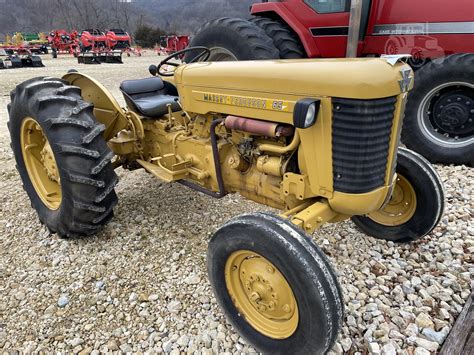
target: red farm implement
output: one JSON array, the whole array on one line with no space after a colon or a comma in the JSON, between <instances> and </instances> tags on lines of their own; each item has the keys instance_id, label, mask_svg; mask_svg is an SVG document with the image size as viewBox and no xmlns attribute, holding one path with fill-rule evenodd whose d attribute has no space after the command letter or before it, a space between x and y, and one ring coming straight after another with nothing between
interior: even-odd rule
<instances>
[{"instance_id":1,"label":"red farm implement","mask_svg":"<svg viewBox=\"0 0 474 355\"><path fill-rule=\"evenodd\" d=\"M166 36L160 36L160 46L157 50L157 55L170 55L176 52L184 49L188 47L189 43L189 36L187 35L178 36L174 35L170 35Z\"/></svg>"},{"instance_id":2,"label":"red farm implement","mask_svg":"<svg viewBox=\"0 0 474 355\"><path fill-rule=\"evenodd\" d=\"M70 33L65 30L55 30L51 31L48 37L48 40L50 44L52 52L52 57L56 59L58 54L71 54L76 55L78 51L78 46L77 31L73 31Z\"/></svg>"},{"instance_id":3,"label":"red farm implement","mask_svg":"<svg viewBox=\"0 0 474 355\"><path fill-rule=\"evenodd\" d=\"M14 68L31 67L42 67L44 66L41 59L38 55L32 53L27 42L24 41L21 34L17 33L13 37L7 36L4 42L0 42L0 69Z\"/></svg>"}]
</instances>

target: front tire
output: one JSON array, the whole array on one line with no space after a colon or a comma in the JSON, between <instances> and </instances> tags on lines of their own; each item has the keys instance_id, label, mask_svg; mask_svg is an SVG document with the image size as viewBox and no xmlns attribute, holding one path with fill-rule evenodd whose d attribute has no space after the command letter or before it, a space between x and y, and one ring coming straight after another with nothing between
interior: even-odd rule
<instances>
[{"instance_id":1,"label":"front tire","mask_svg":"<svg viewBox=\"0 0 474 355\"><path fill-rule=\"evenodd\" d=\"M234 327L250 344L263 353L282 354L323 354L330 350L334 343L342 323L343 311L343 302L336 276L324 254L303 231L294 226L291 222L270 214L259 213L237 217L225 225L216 232L209 243L208 252L208 271L210 281L219 304Z\"/></svg>"},{"instance_id":2,"label":"front tire","mask_svg":"<svg viewBox=\"0 0 474 355\"><path fill-rule=\"evenodd\" d=\"M72 86L64 80L44 77L29 80L17 86L11 94L11 103L8 108L10 118L8 125L17 166L25 190L30 198L32 206L37 212L41 222L62 237L90 236L100 230L113 216L113 209L117 202L114 186L117 182L117 177L111 165L112 154L102 135L106 127L95 120L92 105L82 100L80 88Z\"/></svg>"},{"instance_id":3,"label":"front tire","mask_svg":"<svg viewBox=\"0 0 474 355\"><path fill-rule=\"evenodd\" d=\"M279 53L272 40L265 32L255 24L243 19L226 17L215 20L209 22L199 29L198 33L192 40L189 47L202 46L209 48L212 51L208 61L227 61L250 60L274 59L279 58ZM193 58L192 53L188 53L185 58L185 62L190 62Z\"/></svg>"},{"instance_id":4,"label":"front tire","mask_svg":"<svg viewBox=\"0 0 474 355\"><path fill-rule=\"evenodd\" d=\"M365 233L376 238L398 242L408 242L416 240L430 233L440 221L444 211L444 191L442 181L438 174L427 160L420 155L407 149L399 148L396 172L398 177L390 202L380 210L365 216L352 216L352 221Z\"/></svg>"},{"instance_id":5,"label":"front tire","mask_svg":"<svg viewBox=\"0 0 474 355\"><path fill-rule=\"evenodd\" d=\"M415 150L434 163L459 164L474 165L474 54L455 54L442 59L436 59L416 71L414 88L409 94L405 113L405 117L402 135L402 142L409 148Z\"/></svg>"}]
</instances>

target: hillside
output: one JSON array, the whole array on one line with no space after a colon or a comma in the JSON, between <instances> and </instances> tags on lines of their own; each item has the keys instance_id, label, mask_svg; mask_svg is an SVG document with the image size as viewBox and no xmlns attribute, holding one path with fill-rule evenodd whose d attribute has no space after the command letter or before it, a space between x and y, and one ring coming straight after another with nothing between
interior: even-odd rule
<instances>
[{"instance_id":1,"label":"hillside","mask_svg":"<svg viewBox=\"0 0 474 355\"><path fill-rule=\"evenodd\" d=\"M164 31L185 34L192 33L198 29L200 25L211 19L226 16L249 17L249 5L255 0L202 0L198 1L182 0L169 1L165 0L0 0L1 5L0 18L0 38L4 35L18 31L25 32L48 32L55 28L76 29L96 27L103 28L122 27L133 33L139 25L144 24L161 27Z\"/></svg>"},{"instance_id":2,"label":"hillside","mask_svg":"<svg viewBox=\"0 0 474 355\"><path fill-rule=\"evenodd\" d=\"M256 1L252 0L204 0L200 1L176 0L171 2L166 0L136 0L135 5L142 11L147 12L146 21L152 24L156 24L166 30L187 33L194 32L205 22L212 19L225 16L236 17L249 17L249 5Z\"/></svg>"}]
</instances>

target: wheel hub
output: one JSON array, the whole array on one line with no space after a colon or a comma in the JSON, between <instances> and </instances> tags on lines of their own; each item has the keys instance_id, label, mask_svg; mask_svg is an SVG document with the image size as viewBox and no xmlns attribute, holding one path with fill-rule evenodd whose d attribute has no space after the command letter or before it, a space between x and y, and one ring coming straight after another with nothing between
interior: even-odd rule
<instances>
[{"instance_id":1,"label":"wheel hub","mask_svg":"<svg viewBox=\"0 0 474 355\"><path fill-rule=\"evenodd\" d=\"M412 218L415 213L417 204L416 193L411 184L407 179L400 175L398 175L395 187L390 200L384 208L378 211L369 214L368 217L377 223L387 226L397 226L406 223Z\"/></svg>"},{"instance_id":2,"label":"wheel hub","mask_svg":"<svg viewBox=\"0 0 474 355\"><path fill-rule=\"evenodd\" d=\"M58 209L62 200L62 193L59 173L51 146L41 127L37 121L30 117L25 117L22 123L20 135L20 141L24 163L30 180L38 196L47 208L54 210Z\"/></svg>"},{"instance_id":3,"label":"wheel hub","mask_svg":"<svg viewBox=\"0 0 474 355\"><path fill-rule=\"evenodd\" d=\"M288 301L288 290L285 289L278 277L274 277L275 269L270 264L264 265L256 265L262 261L255 259L248 259L241 264L251 269L265 269L261 272L253 273L249 276L245 274L245 268L241 268L240 277L246 288L246 293L251 303L260 313L269 318L274 319L290 319L292 311L290 305L283 302Z\"/></svg>"},{"instance_id":4,"label":"wheel hub","mask_svg":"<svg viewBox=\"0 0 474 355\"><path fill-rule=\"evenodd\" d=\"M226 264L226 285L234 304L241 313L254 328L265 335L277 339L283 339L289 337L296 329L299 319L297 304L291 288L281 272L269 261L260 255L250 251L239 251L233 253L229 258Z\"/></svg>"},{"instance_id":5,"label":"wheel hub","mask_svg":"<svg viewBox=\"0 0 474 355\"><path fill-rule=\"evenodd\" d=\"M211 48L211 53L209 58L207 59L210 61L236 61L238 60L236 56L231 52L225 48L221 47L215 47Z\"/></svg>"},{"instance_id":6,"label":"wheel hub","mask_svg":"<svg viewBox=\"0 0 474 355\"><path fill-rule=\"evenodd\" d=\"M423 133L428 139L439 144L454 146L464 146L472 141L474 133L474 91L471 83L457 82L446 83L432 89L423 99L420 104L418 111L417 118Z\"/></svg>"},{"instance_id":7,"label":"wheel hub","mask_svg":"<svg viewBox=\"0 0 474 355\"><path fill-rule=\"evenodd\" d=\"M60 179L58 170L56 162L50 145L48 141L46 140L43 148L41 151L41 161L46 172L50 180L59 183Z\"/></svg>"},{"instance_id":8,"label":"wheel hub","mask_svg":"<svg viewBox=\"0 0 474 355\"><path fill-rule=\"evenodd\" d=\"M455 92L449 92L441 96L433 105L433 119L436 127L446 133L457 136L467 134L473 130L474 110L474 102L467 94Z\"/></svg>"}]
</instances>

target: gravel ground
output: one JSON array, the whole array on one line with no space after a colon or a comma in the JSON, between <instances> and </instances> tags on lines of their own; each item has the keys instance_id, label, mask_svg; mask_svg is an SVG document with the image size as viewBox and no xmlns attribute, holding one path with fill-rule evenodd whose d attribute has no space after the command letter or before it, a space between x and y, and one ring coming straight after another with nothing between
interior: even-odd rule
<instances>
[{"instance_id":1,"label":"gravel ground","mask_svg":"<svg viewBox=\"0 0 474 355\"><path fill-rule=\"evenodd\" d=\"M211 292L207 277L205 256L208 238L221 224L238 214L269 209L232 194L218 201L175 184L162 184L142 171L128 172L118 169L121 180L117 188L119 202L114 220L97 236L82 240L61 240L41 226L21 185L9 145L10 138L6 127L8 95L15 85L31 77L43 75L59 76L71 67L77 67L100 80L119 98L118 84L123 79L147 77L147 65L158 60L150 55L125 59L125 65L78 66L72 58L45 59L46 68L0 71L0 284L0 349L7 351L64 351L84 354L101 351L186 353L205 354L254 352L225 320ZM474 225L472 221L474 169L437 165L437 169L445 183L447 203L444 217L432 234L417 242L407 245L399 245L370 238L359 232L350 221L327 226L314 234L315 241L326 252L340 276L346 309L345 323L332 353L427 354L437 352L472 290L474 243Z\"/></svg>"}]
</instances>

